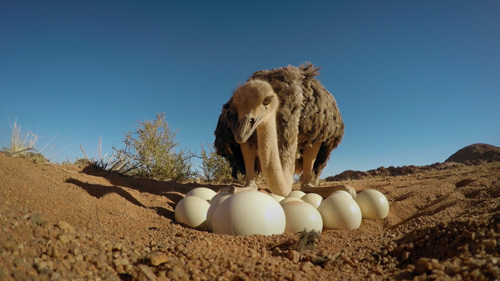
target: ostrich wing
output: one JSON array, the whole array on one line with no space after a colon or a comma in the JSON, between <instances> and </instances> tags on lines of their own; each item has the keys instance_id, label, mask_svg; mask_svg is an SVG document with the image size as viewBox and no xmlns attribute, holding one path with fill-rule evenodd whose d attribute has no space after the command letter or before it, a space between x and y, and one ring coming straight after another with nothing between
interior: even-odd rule
<instances>
[{"instance_id":1,"label":"ostrich wing","mask_svg":"<svg viewBox=\"0 0 500 281\"><path fill-rule=\"evenodd\" d=\"M245 166L242 152L239 143L236 142L234 137L233 130L238 123L237 113L230 109L232 100L230 100L224 105L220 115L216 129L214 133L215 136L214 147L217 154L225 158L229 163L232 169L232 178L237 179L238 172L244 175L246 174ZM248 140L250 146L257 147L257 140L255 131ZM260 173L260 166L259 161L256 161L254 169L256 173Z\"/></svg>"},{"instance_id":2,"label":"ostrich wing","mask_svg":"<svg viewBox=\"0 0 500 281\"><path fill-rule=\"evenodd\" d=\"M245 175L245 169L243 157L239 144L235 141L234 136L232 132L232 127L237 125L237 115L231 111L230 106L231 100L223 106L222 112L219 117L218 123L216 129L214 133L215 135L214 147L217 154L225 158L229 162L232 169L232 177L237 179L237 173L239 172Z\"/></svg>"},{"instance_id":3,"label":"ostrich wing","mask_svg":"<svg viewBox=\"0 0 500 281\"><path fill-rule=\"evenodd\" d=\"M269 82L280 99L281 106L277 116L278 132L278 142L282 164L297 157L293 154L305 147L310 146L314 143L321 142L321 146L314 165L315 174L318 175L325 166L331 152L341 141L344 130L344 125L334 98L315 77L319 69L309 63L298 68L291 66L265 71L259 71L255 73L248 79L259 79ZM290 146L295 141L297 151L293 150Z\"/></svg>"}]
</instances>

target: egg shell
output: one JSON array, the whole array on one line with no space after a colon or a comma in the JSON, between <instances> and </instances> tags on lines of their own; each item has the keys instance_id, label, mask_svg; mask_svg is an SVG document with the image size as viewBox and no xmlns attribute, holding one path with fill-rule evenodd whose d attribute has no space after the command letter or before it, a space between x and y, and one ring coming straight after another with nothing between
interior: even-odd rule
<instances>
[{"instance_id":1,"label":"egg shell","mask_svg":"<svg viewBox=\"0 0 500 281\"><path fill-rule=\"evenodd\" d=\"M276 200L278 202L283 201L281 200L285 199L285 197L272 193L268 195L270 196Z\"/></svg>"},{"instance_id":2,"label":"egg shell","mask_svg":"<svg viewBox=\"0 0 500 281\"><path fill-rule=\"evenodd\" d=\"M376 190L370 189L372 190L367 190L360 192L357 196L356 200L361 210L363 219L370 219L374 220L383 219L387 217L389 212L389 204L384 194Z\"/></svg>"},{"instance_id":3,"label":"egg shell","mask_svg":"<svg viewBox=\"0 0 500 281\"><path fill-rule=\"evenodd\" d=\"M186 195L186 197L189 196L196 196L205 199L206 201L210 201L216 194L216 192L211 189L204 187L198 187L189 191Z\"/></svg>"},{"instance_id":4,"label":"egg shell","mask_svg":"<svg viewBox=\"0 0 500 281\"><path fill-rule=\"evenodd\" d=\"M188 225L190 227L200 229L206 229L206 219L208 210L210 205L205 199L195 196L189 196L180 200L177 204L174 211L175 221Z\"/></svg>"},{"instance_id":5,"label":"egg shell","mask_svg":"<svg viewBox=\"0 0 500 281\"><path fill-rule=\"evenodd\" d=\"M294 234L303 231L311 231L313 230L320 233L323 228L323 221L321 215L317 209L308 203L301 201L291 201L287 203L281 205L285 213L286 218L286 222L285 233L292 233Z\"/></svg>"},{"instance_id":6,"label":"egg shell","mask_svg":"<svg viewBox=\"0 0 500 281\"><path fill-rule=\"evenodd\" d=\"M313 193L308 193L302 197L301 198L303 201L310 204L317 209L320 205L323 199L319 194Z\"/></svg>"},{"instance_id":7,"label":"egg shell","mask_svg":"<svg viewBox=\"0 0 500 281\"><path fill-rule=\"evenodd\" d=\"M323 219L323 224L325 228L338 229L345 229L350 230L358 228L361 224L362 216L361 211L357 203L353 200L351 195L346 192L347 196L341 193L335 192L323 201L318 209Z\"/></svg>"},{"instance_id":8,"label":"egg shell","mask_svg":"<svg viewBox=\"0 0 500 281\"><path fill-rule=\"evenodd\" d=\"M227 192L218 192L220 193L216 193L216 195L214 195L210 201L212 202L210 202L212 205L213 201L217 200L217 198L221 197L225 197L227 195L233 195L233 193Z\"/></svg>"},{"instance_id":9,"label":"egg shell","mask_svg":"<svg viewBox=\"0 0 500 281\"><path fill-rule=\"evenodd\" d=\"M303 201L299 198L295 197L287 197L285 198L279 202L282 205L289 202L296 201Z\"/></svg>"},{"instance_id":10,"label":"egg shell","mask_svg":"<svg viewBox=\"0 0 500 281\"><path fill-rule=\"evenodd\" d=\"M299 198L299 199L306 194L304 193L306 192L304 192L300 190L293 190L288 194L287 198L290 197Z\"/></svg>"},{"instance_id":11,"label":"egg shell","mask_svg":"<svg viewBox=\"0 0 500 281\"><path fill-rule=\"evenodd\" d=\"M212 231L212 225L213 215L220 204L225 200L231 196L232 196L232 194L227 192L220 192L214 196L210 202L210 206L207 212L206 225L208 230Z\"/></svg>"},{"instance_id":12,"label":"egg shell","mask_svg":"<svg viewBox=\"0 0 500 281\"><path fill-rule=\"evenodd\" d=\"M343 190L340 190L336 191L329 195L330 196L341 196L347 198L345 199L349 199L354 200L352 196L349 192Z\"/></svg>"},{"instance_id":13,"label":"egg shell","mask_svg":"<svg viewBox=\"0 0 500 281\"><path fill-rule=\"evenodd\" d=\"M249 235L260 234L265 235L282 234L285 228L286 222L285 214L280 204L274 199L268 195L257 191L246 191L235 194L223 201L216 210L212 219L213 233L235 235Z\"/></svg>"}]
</instances>

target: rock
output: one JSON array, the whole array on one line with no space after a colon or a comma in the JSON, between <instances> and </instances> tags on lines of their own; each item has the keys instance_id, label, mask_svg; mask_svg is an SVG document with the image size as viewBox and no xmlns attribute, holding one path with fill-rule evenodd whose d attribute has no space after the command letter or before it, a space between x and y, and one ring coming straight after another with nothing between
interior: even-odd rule
<instances>
[{"instance_id":1,"label":"rock","mask_svg":"<svg viewBox=\"0 0 500 281\"><path fill-rule=\"evenodd\" d=\"M304 262L301 266L301 268L300 266L301 271L307 272L313 269L314 267L314 265L310 262L306 261L308 262Z\"/></svg>"},{"instance_id":2,"label":"rock","mask_svg":"<svg viewBox=\"0 0 500 281\"><path fill-rule=\"evenodd\" d=\"M121 251L123 246L122 243L115 243L114 245L113 243L112 250L115 251Z\"/></svg>"},{"instance_id":3,"label":"rock","mask_svg":"<svg viewBox=\"0 0 500 281\"><path fill-rule=\"evenodd\" d=\"M415 267L413 271L414 274L419 275L432 271L432 263L431 259L427 258L419 258L415 264Z\"/></svg>"},{"instance_id":4,"label":"rock","mask_svg":"<svg viewBox=\"0 0 500 281\"><path fill-rule=\"evenodd\" d=\"M31 215L29 218L33 223L41 226L44 224L43 218L41 213L38 213Z\"/></svg>"},{"instance_id":5,"label":"rock","mask_svg":"<svg viewBox=\"0 0 500 281\"><path fill-rule=\"evenodd\" d=\"M40 274L49 274L53 269L53 262L51 261L46 261L39 259L41 258L36 258L34 261L34 265L37 270Z\"/></svg>"},{"instance_id":6,"label":"rock","mask_svg":"<svg viewBox=\"0 0 500 281\"><path fill-rule=\"evenodd\" d=\"M114 259L113 262L114 266L116 267L120 266L124 266L129 265L129 260L126 258L116 258L118 259Z\"/></svg>"},{"instance_id":7,"label":"rock","mask_svg":"<svg viewBox=\"0 0 500 281\"><path fill-rule=\"evenodd\" d=\"M287 253L287 258L293 262L295 263L299 263L298 262L300 258L300 253L297 251L293 250L289 250Z\"/></svg>"},{"instance_id":8,"label":"rock","mask_svg":"<svg viewBox=\"0 0 500 281\"><path fill-rule=\"evenodd\" d=\"M77 232L76 231L75 228L65 221L58 221L57 226L63 233L69 233L73 234Z\"/></svg>"},{"instance_id":9,"label":"rock","mask_svg":"<svg viewBox=\"0 0 500 281\"><path fill-rule=\"evenodd\" d=\"M73 236L68 234L62 234L57 237L61 242L65 244L69 242L73 239Z\"/></svg>"},{"instance_id":10,"label":"rock","mask_svg":"<svg viewBox=\"0 0 500 281\"><path fill-rule=\"evenodd\" d=\"M150 259L151 265L156 266L167 262L169 258L166 254L157 253L150 256Z\"/></svg>"},{"instance_id":11,"label":"rock","mask_svg":"<svg viewBox=\"0 0 500 281\"><path fill-rule=\"evenodd\" d=\"M142 281L156 281L157 279L156 275L154 273L151 268L145 265L141 264L137 266L138 273L137 280Z\"/></svg>"}]
</instances>

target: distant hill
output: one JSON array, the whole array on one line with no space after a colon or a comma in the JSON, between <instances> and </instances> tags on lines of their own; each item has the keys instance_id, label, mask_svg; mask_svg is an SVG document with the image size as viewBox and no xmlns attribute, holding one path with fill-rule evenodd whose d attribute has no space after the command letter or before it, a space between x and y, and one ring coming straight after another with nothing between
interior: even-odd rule
<instances>
[{"instance_id":1,"label":"distant hill","mask_svg":"<svg viewBox=\"0 0 500 281\"><path fill-rule=\"evenodd\" d=\"M408 166L396 167L391 166L386 168L382 167L364 172L365 171L359 171L347 170L337 175L328 177L324 180L329 181L335 181L354 180L365 179L375 177L381 177L407 175L414 174L418 172L433 170L440 170L454 168L458 165L477 165L490 162L500 161L500 148L492 145L479 143L470 145L459 150L448 158L444 163L437 163L425 166L416 166L412 165Z\"/></svg>"},{"instance_id":2,"label":"distant hill","mask_svg":"<svg viewBox=\"0 0 500 281\"><path fill-rule=\"evenodd\" d=\"M475 164L472 162L491 162L500 161L500 148L489 144L477 143L478 144L473 144L465 147L459 150L444 161L447 162L454 162L468 164Z\"/></svg>"}]
</instances>

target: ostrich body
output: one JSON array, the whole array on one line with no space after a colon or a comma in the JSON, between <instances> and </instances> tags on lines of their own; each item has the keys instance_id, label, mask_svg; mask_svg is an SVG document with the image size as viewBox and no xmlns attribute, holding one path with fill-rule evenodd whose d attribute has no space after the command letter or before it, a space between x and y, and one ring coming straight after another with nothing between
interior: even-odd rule
<instances>
[{"instance_id":1,"label":"ostrich body","mask_svg":"<svg viewBox=\"0 0 500 281\"><path fill-rule=\"evenodd\" d=\"M310 64L298 67L291 66L265 71L256 72L242 85L236 89L231 98L223 107L215 132L216 139L214 145L217 153L228 160L233 170L233 178L239 172L246 175L246 189L253 189L257 187L254 181L255 172L262 171L268 187L275 194L286 196L292 189L294 173L302 173L301 180L302 186L311 187L318 184L319 176L327 161L331 152L341 141L344 130L344 125L334 97L314 77L319 69Z\"/></svg>"}]
</instances>

